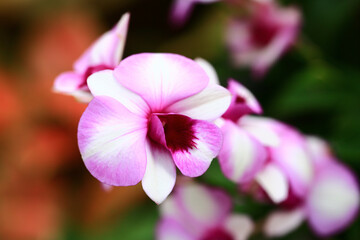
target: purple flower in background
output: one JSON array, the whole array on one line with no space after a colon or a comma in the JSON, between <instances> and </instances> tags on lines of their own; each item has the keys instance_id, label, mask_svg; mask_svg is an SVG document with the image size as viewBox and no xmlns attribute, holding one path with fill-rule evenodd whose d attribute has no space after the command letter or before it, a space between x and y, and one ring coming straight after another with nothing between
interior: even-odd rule
<instances>
[{"instance_id":1,"label":"purple flower in background","mask_svg":"<svg viewBox=\"0 0 360 240\"><path fill-rule=\"evenodd\" d=\"M99 71L107 69L114 69L119 63L122 57L128 29L130 14L126 13L121 18L115 27L101 36L75 63L72 71L60 74L56 79L53 87L54 91L74 96L80 101L85 102L89 102L93 97L90 92L87 83L87 78L92 74Z\"/></svg>"},{"instance_id":2,"label":"purple flower in background","mask_svg":"<svg viewBox=\"0 0 360 240\"><path fill-rule=\"evenodd\" d=\"M220 129L211 121L221 116L227 109L230 104L231 98L230 93L223 87L213 84L209 84L209 78L200 65L192 60L176 54L158 54L144 53L131 56L121 61L114 71L106 70L95 73L88 78L88 86L94 97L82 116L78 129L78 139L80 151L85 164L91 174L103 183L114 186L125 186L134 185L142 180L142 186L149 197L157 203L161 203L173 189L176 177L176 166L185 176L194 177L202 175L208 168L213 158L216 157L222 145L222 135Z\"/></svg>"},{"instance_id":3,"label":"purple flower in background","mask_svg":"<svg viewBox=\"0 0 360 240\"><path fill-rule=\"evenodd\" d=\"M185 182L177 186L173 194L160 206L161 218L157 226L156 237L157 240L196 240L213 240L217 239L226 240L245 240L251 235L254 229L254 225L251 219L245 215L239 214L231 213L232 207L232 203L230 198L223 190L215 188L208 187L190 182Z\"/></svg>"},{"instance_id":4,"label":"purple flower in background","mask_svg":"<svg viewBox=\"0 0 360 240\"><path fill-rule=\"evenodd\" d=\"M300 12L298 9L291 7L279 7L275 1L251 1L248 7L249 14L238 18L232 18L227 27L226 39L233 61L236 66L247 66L251 67L255 77L263 77L268 70L278 59L295 41L299 31L301 21Z\"/></svg>"},{"instance_id":5,"label":"purple flower in background","mask_svg":"<svg viewBox=\"0 0 360 240\"><path fill-rule=\"evenodd\" d=\"M177 26L183 26L190 16L193 10L195 4L199 3L203 4L207 4L219 1L220 0L174 0L171 11L170 12L170 18L171 22Z\"/></svg>"}]
</instances>

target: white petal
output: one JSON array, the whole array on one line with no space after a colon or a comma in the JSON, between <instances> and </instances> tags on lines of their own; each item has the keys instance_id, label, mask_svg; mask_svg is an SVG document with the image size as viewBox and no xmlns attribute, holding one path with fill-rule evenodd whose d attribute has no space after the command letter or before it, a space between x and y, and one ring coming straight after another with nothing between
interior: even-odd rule
<instances>
[{"instance_id":1,"label":"white petal","mask_svg":"<svg viewBox=\"0 0 360 240\"><path fill-rule=\"evenodd\" d=\"M248 239L255 229L255 226L253 222L248 216L241 214L231 214L225 221L224 228L230 233L231 233L234 238L234 240L244 240Z\"/></svg>"},{"instance_id":2,"label":"white petal","mask_svg":"<svg viewBox=\"0 0 360 240\"><path fill-rule=\"evenodd\" d=\"M175 185L176 175L176 169L171 155L169 151L163 147L154 143L150 143L148 140L146 148L147 156L147 162L145 174L142 180L142 185L144 190L151 199L158 204L162 203L170 193Z\"/></svg>"},{"instance_id":3,"label":"white petal","mask_svg":"<svg viewBox=\"0 0 360 240\"><path fill-rule=\"evenodd\" d=\"M93 74L89 77L87 82L89 88L91 92L94 96L106 96L111 97L115 99L124 105L128 109L132 112L139 115L146 115L147 112L149 112L149 108L145 101L138 95L129 90L121 85L115 78L112 70L102 70L104 71L97 72Z\"/></svg>"},{"instance_id":4,"label":"white petal","mask_svg":"<svg viewBox=\"0 0 360 240\"><path fill-rule=\"evenodd\" d=\"M264 224L264 233L269 237L281 237L289 233L294 230L301 225L305 218L304 208L296 208L296 209L285 211L286 210L272 212L266 219L265 223Z\"/></svg>"},{"instance_id":5,"label":"white petal","mask_svg":"<svg viewBox=\"0 0 360 240\"><path fill-rule=\"evenodd\" d=\"M250 133L261 142L265 145L268 146L276 146L280 143L280 139L278 135L271 126L273 120L268 118L251 116L245 116L241 118L240 118L238 122L239 125Z\"/></svg>"},{"instance_id":6,"label":"white petal","mask_svg":"<svg viewBox=\"0 0 360 240\"><path fill-rule=\"evenodd\" d=\"M251 181L258 171L262 168L267 156L265 148L254 138L238 126L230 121L226 121L226 123L221 129L223 133L223 137L224 139L222 148L219 155L219 162L222 170L226 177L238 183Z\"/></svg>"},{"instance_id":7,"label":"white petal","mask_svg":"<svg viewBox=\"0 0 360 240\"><path fill-rule=\"evenodd\" d=\"M284 174L276 165L272 164L268 164L256 177L256 180L262 188L266 191L269 196L275 203L279 203L283 201L287 198L289 189L288 182Z\"/></svg>"},{"instance_id":8,"label":"white petal","mask_svg":"<svg viewBox=\"0 0 360 240\"><path fill-rule=\"evenodd\" d=\"M209 77L209 84L214 84L218 85L220 84L216 71L212 65L207 61L204 59L200 58L196 58L195 60L203 69L207 74Z\"/></svg>"},{"instance_id":9,"label":"white petal","mask_svg":"<svg viewBox=\"0 0 360 240\"><path fill-rule=\"evenodd\" d=\"M230 104L231 100L231 95L229 91L222 87L218 85L213 84L209 84L206 88L197 94L177 102L168 107L167 111L181 114L185 115L194 119L211 121L216 119L220 117L228 108Z\"/></svg>"}]
</instances>

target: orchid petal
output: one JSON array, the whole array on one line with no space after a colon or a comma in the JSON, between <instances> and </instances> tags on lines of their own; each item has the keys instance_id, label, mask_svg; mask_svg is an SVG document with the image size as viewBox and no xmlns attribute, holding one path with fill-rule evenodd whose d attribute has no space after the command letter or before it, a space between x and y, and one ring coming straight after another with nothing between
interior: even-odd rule
<instances>
[{"instance_id":1,"label":"orchid petal","mask_svg":"<svg viewBox=\"0 0 360 240\"><path fill-rule=\"evenodd\" d=\"M179 209L177 206L177 204L173 194L172 194L161 204L159 209L160 213L161 216L165 218L172 218L176 220L178 220L180 215Z\"/></svg>"},{"instance_id":2,"label":"orchid petal","mask_svg":"<svg viewBox=\"0 0 360 240\"><path fill-rule=\"evenodd\" d=\"M252 180L259 170L262 168L267 156L265 148L253 137L241 128L230 121L227 121L221 129L223 133L224 143L219 155L219 161L222 171L226 177L238 183L245 182Z\"/></svg>"},{"instance_id":3,"label":"orchid petal","mask_svg":"<svg viewBox=\"0 0 360 240\"><path fill-rule=\"evenodd\" d=\"M287 176L292 189L294 194L300 197L304 196L307 192L313 178L314 172L311 156L307 150L303 136L296 132L290 131L286 134L282 135L280 145L275 148L270 148L270 152L273 161L277 163L277 164Z\"/></svg>"},{"instance_id":4,"label":"orchid petal","mask_svg":"<svg viewBox=\"0 0 360 240\"><path fill-rule=\"evenodd\" d=\"M259 103L251 92L246 88L242 85L236 81L232 79L230 79L228 85L228 89L232 95L232 99L231 104L227 111L224 113L223 118L227 118L232 120L235 122L242 116L249 114L255 113L256 114L260 114L262 113L262 109Z\"/></svg>"},{"instance_id":5,"label":"orchid petal","mask_svg":"<svg viewBox=\"0 0 360 240\"><path fill-rule=\"evenodd\" d=\"M205 230L209 228L217 226L224 221L226 217L230 212L232 206L230 197L226 193L220 189L204 187L204 186L196 184L188 183L177 188L174 197L180 212L182 213L183 221L188 229L195 233L201 234Z\"/></svg>"},{"instance_id":6,"label":"orchid petal","mask_svg":"<svg viewBox=\"0 0 360 240\"><path fill-rule=\"evenodd\" d=\"M167 108L167 111L181 114L189 117L195 119L212 121L218 118L226 111L230 104L231 96L229 92L224 88L218 85L213 84L209 84L205 89L198 93L192 96L182 100L178 101Z\"/></svg>"},{"instance_id":7,"label":"orchid petal","mask_svg":"<svg viewBox=\"0 0 360 240\"><path fill-rule=\"evenodd\" d=\"M209 62L204 59L200 58L196 58L195 60L203 69L207 74L209 78L209 84L215 84L220 85L219 79L215 69L214 68Z\"/></svg>"},{"instance_id":8,"label":"orchid petal","mask_svg":"<svg viewBox=\"0 0 360 240\"><path fill-rule=\"evenodd\" d=\"M105 70L94 73L90 76L87 81L89 89L94 96L107 96L115 99L122 104L127 107L127 109L134 113L139 115L144 116L150 111L147 104L140 96L129 90L120 84L115 78L112 70Z\"/></svg>"},{"instance_id":9,"label":"orchid petal","mask_svg":"<svg viewBox=\"0 0 360 240\"><path fill-rule=\"evenodd\" d=\"M143 178L145 171L146 163L145 140L147 132L147 120L132 113L113 98L105 97L97 97L92 100L80 119L78 130L78 139L80 151L85 164L87 168L93 176L105 184L117 186L122 186L135 185Z\"/></svg>"},{"instance_id":10,"label":"orchid petal","mask_svg":"<svg viewBox=\"0 0 360 240\"><path fill-rule=\"evenodd\" d=\"M353 174L346 168L338 163L330 163L322 168L318 173L310 191L306 203L306 207L309 221L311 226L319 235L326 236L338 232L347 226L355 217L358 211L360 202L360 196L358 184Z\"/></svg>"},{"instance_id":11,"label":"orchid petal","mask_svg":"<svg viewBox=\"0 0 360 240\"><path fill-rule=\"evenodd\" d=\"M93 66L100 65L104 65L115 68L119 63L122 56L124 46L126 39L130 14L126 12L121 18L116 26L111 30L102 35L78 60L74 65L75 71L81 73L85 73L88 67Z\"/></svg>"},{"instance_id":12,"label":"orchid petal","mask_svg":"<svg viewBox=\"0 0 360 240\"><path fill-rule=\"evenodd\" d=\"M259 184L264 190L266 192L273 202L278 203L282 202L283 201L287 198L289 190L289 186L286 177L280 169L275 165L270 163L260 172L256 175L256 180Z\"/></svg>"},{"instance_id":13,"label":"orchid petal","mask_svg":"<svg viewBox=\"0 0 360 240\"><path fill-rule=\"evenodd\" d=\"M193 129L195 133L195 138L193 139L194 147L186 150L181 150L173 151L172 154L175 163L183 175L191 177L196 177L201 175L207 170L211 163L212 159L216 157L221 149L222 143L222 137L221 130L214 124L210 123L206 121L198 120L194 120L195 122L193 126Z\"/></svg>"},{"instance_id":14,"label":"orchid petal","mask_svg":"<svg viewBox=\"0 0 360 240\"><path fill-rule=\"evenodd\" d=\"M304 209L302 207L290 210L281 210L273 212L266 218L263 229L266 236L271 237L281 237L289 233L294 230L301 225L302 222L304 221L305 217Z\"/></svg>"},{"instance_id":15,"label":"orchid petal","mask_svg":"<svg viewBox=\"0 0 360 240\"><path fill-rule=\"evenodd\" d=\"M71 93L79 89L79 85L83 82L83 76L74 72L67 72L60 74L55 80L53 88L55 92L67 93Z\"/></svg>"},{"instance_id":16,"label":"orchid petal","mask_svg":"<svg viewBox=\"0 0 360 240\"><path fill-rule=\"evenodd\" d=\"M148 140L146 149L147 155L147 162L145 174L142 181L142 186L147 195L155 202L158 204L162 203L170 193L175 185L176 175L176 169L174 164L170 153L167 149L162 146L152 142Z\"/></svg>"},{"instance_id":17,"label":"orchid petal","mask_svg":"<svg viewBox=\"0 0 360 240\"><path fill-rule=\"evenodd\" d=\"M251 219L247 216L242 214L233 214L229 216L228 216L224 224L225 229L232 235L234 240L244 240L248 239L255 229L255 225Z\"/></svg>"},{"instance_id":18,"label":"orchid petal","mask_svg":"<svg viewBox=\"0 0 360 240\"><path fill-rule=\"evenodd\" d=\"M197 63L192 60L182 56L174 54L157 54L143 53L133 55L121 61L120 65L115 70L115 76L118 81L127 88L141 96L149 105L153 112L160 112L171 104L200 92L207 86L209 79L205 71Z\"/></svg>"},{"instance_id":19,"label":"orchid petal","mask_svg":"<svg viewBox=\"0 0 360 240\"><path fill-rule=\"evenodd\" d=\"M331 151L331 149L327 142L324 141L324 140L314 136L306 136L306 144L310 154L311 154L311 159L316 169L319 169L331 161L335 161L335 159Z\"/></svg>"},{"instance_id":20,"label":"orchid petal","mask_svg":"<svg viewBox=\"0 0 360 240\"><path fill-rule=\"evenodd\" d=\"M197 238L193 236L187 232L181 224L177 221L171 218L164 218L158 223L156 231L156 239L159 240L193 240Z\"/></svg>"},{"instance_id":21,"label":"orchid petal","mask_svg":"<svg viewBox=\"0 0 360 240\"><path fill-rule=\"evenodd\" d=\"M220 0L174 0L170 13L171 21L178 26L181 26L187 21L191 14L194 7L194 4L198 3L202 3L206 4L207 3L211 3L219 1Z\"/></svg>"},{"instance_id":22,"label":"orchid petal","mask_svg":"<svg viewBox=\"0 0 360 240\"><path fill-rule=\"evenodd\" d=\"M267 146L273 147L279 145L280 141L280 137L278 133L274 130L273 123L275 121L269 118L252 116L243 116L243 117L239 119L238 124L239 126L247 131L251 134L263 144Z\"/></svg>"}]
</instances>

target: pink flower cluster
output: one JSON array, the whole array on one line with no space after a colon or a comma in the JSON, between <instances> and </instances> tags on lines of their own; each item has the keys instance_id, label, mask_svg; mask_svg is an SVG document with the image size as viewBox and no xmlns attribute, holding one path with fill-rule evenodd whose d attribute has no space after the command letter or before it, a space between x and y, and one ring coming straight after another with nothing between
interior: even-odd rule
<instances>
[{"instance_id":1,"label":"pink flower cluster","mask_svg":"<svg viewBox=\"0 0 360 240\"><path fill-rule=\"evenodd\" d=\"M353 174L335 159L326 143L314 137L306 137L290 126L269 118L251 116L248 114L262 114L262 108L251 92L235 80L230 80L227 89L220 86L215 70L203 59L192 60L176 54L162 53L141 53L130 56L120 61L123 51L129 18L129 14L125 14L116 26L97 40L74 65L74 71L61 74L55 81L54 87L56 91L71 95L85 102L91 101L80 119L78 130L78 144L84 164L92 175L107 186L127 186L141 183L146 194L158 204L162 203L173 190L177 176L176 168L186 177L197 177L205 173L214 158L218 156L221 168L225 176L239 185L240 191L254 195L256 200L278 204L281 210L273 213L266 219L263 230L269 236L281 236L299 225L306 218L317 233L327 235L342 229L354 218L359 206L359 189ZM223 239L246 239L253 229L252 222L247 218L231 214L231 199L221 191L190 184L179 188L166 202L163 209L163 218L158 229L158 239L170 239L171 234L180 234L180 239L196 239L209 240L218 235ZM246 232L240 232L236 224L244 224Z\"/></svg>"},{"instance_id":2,"label":"pink flower cluster","mask_svg":"<svg viewBox=\"0 0 360 240\"><path fill-rule=\"evenodd\" d=\"M328 235L338 232L350 223L358 212L360 197L358 184L353 174L335 158L326 142L316 137L303 135L294 128L274 119L247 115L248 113L261 114L261 108L252 94L240 84L230 79L228 88L232 95L232 102L228 110L217 122L223 133L223 146L219 154L219 160L222 171L227 178L238 184L241 192L251 194L258 201L277 204L281 210L275 212L266 219L264 227L265 234L271 237L277 237L285 234L299 226L303 220L307 219L314 230L320 235Z\"/></svg>"}]
</instances>

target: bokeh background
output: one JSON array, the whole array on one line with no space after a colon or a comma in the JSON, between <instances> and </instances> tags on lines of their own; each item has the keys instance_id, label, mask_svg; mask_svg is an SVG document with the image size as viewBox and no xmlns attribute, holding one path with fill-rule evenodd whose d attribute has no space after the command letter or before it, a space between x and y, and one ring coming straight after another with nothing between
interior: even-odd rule
<instances>
[{"instance_id":1,"label":"bokeh background","mask_svg":"<svg viewBox=\"0 0 360 240\"><path fill-rule=\"evenodd\" d=\"M115 24L123 13L130 12L131 18L125 52L125 56L141 52L175 52L191 58L203 57L213 64L224 84L229 77L237 79L251 90L263 106L264 115L276 118L293 125L304 133L319 136L329 141L336 155L359 176L360 168L360 0L296 0L281 1L283 5L294 4L300 8L303 15L303 25L296 45L279 60L262 80L252 80L250 71L233 67L224 39L225 25L233 11L224 4L200 5L196 6L189 22L182 28L175 28L169 22L170 0L101 0L69 0L59 1L37 0L0 0L0 239L8 240L17 239L87 239L112 239L135 240L154 239L154 227L158 218L157 206L148 199L140 186L117 188L106 192L84 167L77 148L76 134L78 121L86 105L75 101L72 97L56 94L51 91L54 78L60 73L71 69L72 64L95 39ZM248 213L256 220L260 221L271 208L238 195L236 211ZM209 170L200 180L207 183L223 187L236 196L236 186L222 176L215 160ZM330 239L360 239L360 222L358 218L349 228ZM282 239L317 239L305 222L301 227ZM253 239L263 239L262 234L256 234Z\"/></svg>"}]
</instances>

